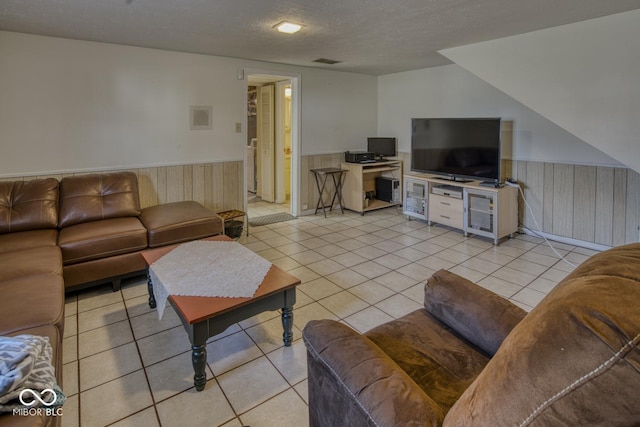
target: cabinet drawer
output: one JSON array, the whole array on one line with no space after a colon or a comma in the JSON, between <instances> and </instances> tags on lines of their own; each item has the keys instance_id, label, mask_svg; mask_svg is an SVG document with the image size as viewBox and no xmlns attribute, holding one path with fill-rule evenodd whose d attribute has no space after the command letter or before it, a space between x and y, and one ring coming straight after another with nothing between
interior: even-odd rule
<instances>
[{"instance_id":1,"label":"cabinet drawer","mask_svg":"<svg viewBox=\"0 0 640 427\"><path fill-rule=\"evenodd\" d=\"M464 216L463 211L463 200L449 197L431 194L429 196L429 206L428 204L429 213L428 217L430 221L457 228L462 228Z\"/></svg>"}]
</instances>

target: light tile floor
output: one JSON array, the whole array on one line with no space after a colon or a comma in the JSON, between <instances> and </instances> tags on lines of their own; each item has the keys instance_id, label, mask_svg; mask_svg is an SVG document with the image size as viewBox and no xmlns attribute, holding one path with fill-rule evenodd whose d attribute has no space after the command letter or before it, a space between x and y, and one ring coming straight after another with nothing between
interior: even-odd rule
<instances>
[{"instance_id":1,"label":"light tile floor","mask_svg":"<svg viewBox=\"0 0 640 427\"><path fill-rule=\"evenodd\" d=\"M127 281L118 293L105 286L67 296L64 345L64 390L68 398L63 410L63 426L181 426L186 424L216 426L308 426L306 355L300 332L309 320L325 318L340 320L359 331L364 331L422 307L424 282L437 269L446 268L472 280L530 311L572 268L561 260L538 238L520 235L495 247L488 239L473 237L465 238L461 232L419 221L408 221L395 207L361 215L353 213L307 216L291 221L253 228L248 239L244 233L239 241L302 280L294 312L294 343L290 348L282 345L282 329L279 312L267 312L239 323L209 341L207 348L207 386L203 392L194 392L189 340L175 313L169 308L160 322L156 312L148 309L146 281L143 277ZM556 242L556 249L575 265L584 261L593 251Z\"/></svg>"},{"instance_id":2,"label":"light tile floor","mask_svg":"<svg viewBox=\"0 0 640 427\"><path fill-rule=\"evenodd\" d=\"M290 207L289 200L281 204L271 203L262 201L261 199L254 194L248 192L248 209L247 214L249 218L252 218L280 213L290 213Z\"/></svg>"}]
</instances>

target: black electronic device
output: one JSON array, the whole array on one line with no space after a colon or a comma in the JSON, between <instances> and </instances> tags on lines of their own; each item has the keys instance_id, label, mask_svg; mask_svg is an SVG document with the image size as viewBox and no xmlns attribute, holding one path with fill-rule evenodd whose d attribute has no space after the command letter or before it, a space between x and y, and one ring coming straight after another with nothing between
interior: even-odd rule
<instances>
[{"instance_id":1,"label":"black electronic device","mask_svg":"<svg viewBox=\"0 0 640 427\"><path fill-rule=\"evenodd\" d=\"M463 189L464 188L450 185L434 185L432 188L432 192L435 194L459 199L463 199Z\"/></svg>"},{"instance_id":2,"label":"black electronic device","mask_svg":"<svg viewBox=\"0 0 640 427\"><path fill-rule=\"evenodd\" d=\"M447 179L460 181L466 179L487 181L494 185L500 182L501 150L501 118L412 118L411 167L412 171L442 175Z\"/></svg>"},{"instance_id":3,"label":"black electronic device","mask_svg":"<svg viewBox=\"0 0 640 427\"><path fill-rule=\"evenodd\" d=\"M376 197L377 199L391 203L400 203L400 189L399 180L394 178L380 176L375 178Z\"/></svg>"},{"instance_id":4,"label":"black electronic device","mask_svg":"<svg viewBox=\"0 0 640 427\"><path fill-rule=\"evenodd\" d=\"M379 159L382 159L386 157L395 157L397 154L396 147L397 149L397 141L395 137L368 137L367 140L367 151L374 153L375 157Z\"/></svg>"},{"instance_id":5,"label":"black electronic device","mask_svg":"<svg viewBox=\"0 0 640 427\"><path fill-rule=\"evenodd\" d=\"M374 153L370 152L353 152L347 151L343 154L345 154L345 162L354 163L375 163L375 157Z\"/></svg>"}]
</instances>

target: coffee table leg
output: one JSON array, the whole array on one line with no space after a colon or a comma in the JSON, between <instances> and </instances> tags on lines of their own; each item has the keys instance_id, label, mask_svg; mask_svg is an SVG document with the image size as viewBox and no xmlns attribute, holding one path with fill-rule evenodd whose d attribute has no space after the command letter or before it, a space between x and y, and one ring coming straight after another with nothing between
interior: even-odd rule
<instances>
[{"instance_id":1,"label":"coffee table leg","mask_svg":"<svg viewBox=\"0 0 640 427\"><path fill-rule=\"evenodd\" d=\"M153 286L151 277L148 271L147 272L147 278L148 292L149 296L148 303L150 308L156 308L156 302L153 291Z\"/></svg>"},{"instance_id":2,"label":"coffee table leg","mask_svg":"<svg viewBox=\"0 0 640 427\"><path fill-rule=\"evenodd\" d=\"M206 365L206 342L201 345L192 345L192 361L194 372L194 384L197 391L201 391L204 390L206 383L206 373L205 369Z\"/></svg>"},{"instance_id":3,"label":"coffee table leg","mask_svg":"<svg viewBox=\"0 0 640 427\"><path fill-rule=\"evenodd\" d=\"M292 331L293 325L293 311L291 307L282 307L282 317L283 331L284 329L283 336L284 346L291 346L293 339L293 335Z\"/></svg>"}]
</instances>

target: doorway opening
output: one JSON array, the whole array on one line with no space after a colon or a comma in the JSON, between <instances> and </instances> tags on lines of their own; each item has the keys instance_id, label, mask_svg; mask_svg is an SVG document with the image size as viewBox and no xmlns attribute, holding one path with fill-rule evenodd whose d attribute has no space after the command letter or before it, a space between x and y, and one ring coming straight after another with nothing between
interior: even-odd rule
<instances>
[{"instance_id":1,"label":"doorway opening","mask_svg":"<svg viewBox=\"0 0 640 427\"><path fill-rule=\"evenodd\" d=\"M263 72L252 72L245 70L246 81L247 119L246 125L245 190L245 208L250 221L254 221L259 218L280 214L298 216L299 175L299 77L295 75L270 74Z\"/></svg>"}]
</instances>

